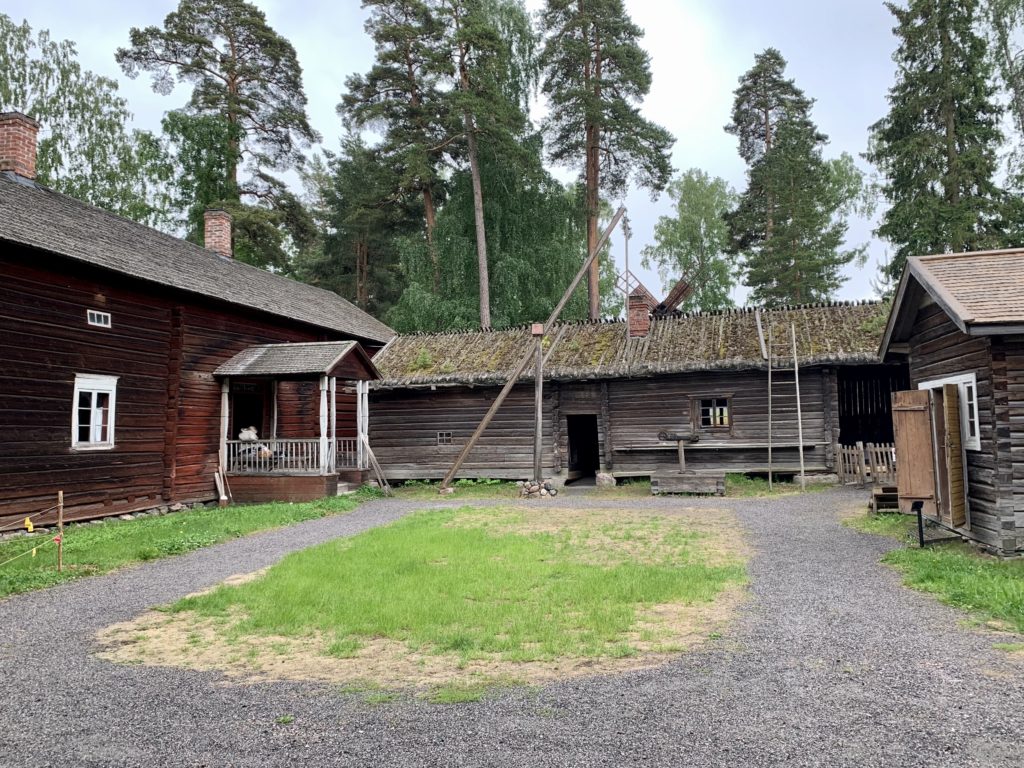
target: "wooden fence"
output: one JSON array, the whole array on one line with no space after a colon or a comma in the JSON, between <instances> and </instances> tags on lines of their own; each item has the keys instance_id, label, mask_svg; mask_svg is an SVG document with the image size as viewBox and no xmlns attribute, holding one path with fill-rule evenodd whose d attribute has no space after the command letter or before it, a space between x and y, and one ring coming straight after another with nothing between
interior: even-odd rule
<instances>
[{"instance_id":1,"label":"wooden fence","mask_svg":"<svg viewBox=\"0 0 1024 768\"><path fill-rule=\"evenodd\" d=\"M858 443L848 446L839 446L837 468L840 481L844 484L875 485L896 485L896 460L894 444Z\"/></svg>"}]
</instances>

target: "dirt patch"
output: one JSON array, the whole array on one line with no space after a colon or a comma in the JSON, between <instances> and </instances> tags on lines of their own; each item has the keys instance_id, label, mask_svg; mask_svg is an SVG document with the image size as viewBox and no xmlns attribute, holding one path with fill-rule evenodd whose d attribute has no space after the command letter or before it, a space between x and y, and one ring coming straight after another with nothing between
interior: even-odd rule
<instances>
[{"instance_id":1,"label":"dirt patch","mask_svg":"<svg viewBox=\"0 0 1024 768\"><path fill-rule=\"evenodd\" d=\"M496 656L466 659L458 654L411 649L406 643L383 638L370 639L339 648L328 635L314 634L301 637L263 636L231 631L244 617L237 614L209 619L189 612L170 614L154 611L100 631L98 657L117 663L180 667L222 672L234 681L299 680L416 689L494 681L541 683L561 678L620 672L656 666L723 633L746 592L741 586L721 591L712 603L655 605L640 611L631 630L623 636L622 656L574 657L516 663ZM698 558L711 565L741 563L749 552L733 514L723 510L689 509L666 511L549 509L527 510L509 507L462 514L451 525L482 527L495 535L510 533L548 534L563 538L571 549L584 552L585 561L611 565L629 559L662 563ZM262 576L263 571L230 577L225 583L238 585Z\"/></svg>"}]
</instances>

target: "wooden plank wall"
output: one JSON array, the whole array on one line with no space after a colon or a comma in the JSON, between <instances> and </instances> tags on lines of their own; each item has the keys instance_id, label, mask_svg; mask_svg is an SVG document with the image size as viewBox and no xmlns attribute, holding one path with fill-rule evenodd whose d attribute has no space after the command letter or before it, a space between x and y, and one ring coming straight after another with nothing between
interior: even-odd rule
<instances>
[{"instance_id":1,"label":"wooden plank wall","mask_svg":"<svg viewBox=\"0 0 1024 768\"><path fill-rule=\"evenodd\" d=\"M3 287L3 301L0 305L0 468L0 522L41 510L55 503L57 489L64 489L69 519L159 504L164 490L165 471L164 460L172 306L158 297L143 297L120 282L101 281L80 273L46 271L30 264L39 260L37 254L12 252L0 257L0 283ZM71 451L71 428L74 382L77 372L119 376L116 404L115 449L96 451ZM113 325L109 330L87 325L87 308L111 312Z\"/></svg>"},{"instance_id":2,"label":"wooden plank wall","mask_svg":"<svg viewBox=\"0 0 1024 768\"><path fill-rule=\"evenodd\" d=\"M993 387L993 406L996 422L995 432L997 480L1000 490L996 508L1001 520L1001 529L1004 540L1015 539L1014 552L1024 552L1024 343L1024 338L1011 338L1004 340L994 340L992 347Z\"/></svg>"},{"instance_id":3,"label":"wooden plank wall","mask_svg":"<svg viewBox=\"0 0 1024 768\"><path fill-rule=\"evenodd\" d=\"M976 372L981 451L967 450L967 475L971 534L981 541L995 547L1012 550L1017 544L1012 527L1013 514L1008 511L1013 501L1001 500L1003 493L997 474L1000 453L996 442L996 407L994 398L992 349L988 337L971 337L961 332L939 306L933 304L921 309L912 329L910 344L910 381L913 389L921 382L957 374ZM999 385L1003 418L1008 421L1008 372L1005 361L1000 361Z\"/></svg>"},{"instance_id":4,"label":"wooden plank wall","mask_svg":"<svg viewBox=\"0 0 1024 768\"><path fill-rule=\"evenodd\" d=\"M437 479L443 477L466 441L480 422L497 392L497 388L457 388L370 391L369 437L371 446L389 479ZM534 393L532 384L515 387L459 471L459 478L489 478L526 479L532 474ZM543 426L543 465L546 475L554 471L555 457L553 450L552 427L555 400L551 387L546 387ZM437 445L437 433L441 431L452 431L453 439L451 445Z\"/></svg>"},{"instance_id":5,"label":"wooden plank wall","mask_svg":"<svg viewBox=\"0 0 1024 768\"><path fill-rule=\"evenodd\" d=\"M693 429L690 410L691 397L730 397L732 428L729 433L702 434L701 442L758 446L715 450L696 448L687 451L687 466L696 469L724 467L730 471L767 471L767 374L764 370L740 372L688 374L609 382L609 400L614 472L628 474L678 467L676 443L661 442L656 435L663 431L689 435ZM816 444L815 448L805 450L805 465L810 472L832 469L834 409L834 374L810 367L800 374L801 405L805 445ZM773 436L777 445L797 444L796 393L791 374L777 374L789 377L775 385ZM800 469L796 447L775 449L773 459L780 472Z\"/></svg>"}]
</instances>

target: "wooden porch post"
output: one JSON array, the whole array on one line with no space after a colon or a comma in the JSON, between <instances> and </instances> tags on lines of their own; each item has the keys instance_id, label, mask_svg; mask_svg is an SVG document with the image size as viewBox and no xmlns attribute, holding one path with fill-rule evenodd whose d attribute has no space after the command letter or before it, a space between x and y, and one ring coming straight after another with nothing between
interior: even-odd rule
<instances>
[{"instance_id":1,"label":"wooden porch post","mask_svg":"<svg viewBox=\"0 0 1024 768\"><path fill-rule=\"evenodd\" d=\"M356 429L357 433L356 438L357 468L360 470L366 469L365 450L363 440L365 436L366 412L366 403L364 398L364 394L367 387L367 383L363 381L356 381Z\"/></svg>"},{"instance_id":2,"label":"wooden porch post","mask_svg":"<svg viewBox=\"0 0 1024 768\"><path fill-rule=\"evenodd\" d=\"M330 446L330 462L329 469L331 473L335 473L337 464L336 460L337 450L337 424L336 377L330 377L330 419L331 423Z\"/></svg>"},{"instance_id":3,"label":"wooden porch post","mask_svg":"<svg viewBox=\"0 0 1024 768\"><path fill-rule=\"evenodd\" d=\"M219 465L222 475L226 473L228 463L227 452L227 445L229 418L229 401L230 379L226 376L221 383L221 414L220 431L219 454Z\"/></svg>"},{"instance_id":4,"label":"wooden porch post","mask_svg":"<svg viewBox=\"0 0 1024 768\"><path fill-rule=\"evenodd\" d=\"M273 379L271 383L272 404L271 423L271 439L276 440L278 428L278 389L279 383L277 379Z\"/></svg>"},{"instance_id":5,"label":"wooden porch post","mask_svg":"<svg viewBox=\"0 0 1024 768\"><path fill-rule=\"evenodd\" d=\"M328 404L327 400L328 388L328 378L325 374L320 377L320 405L319 416L320 438L320 471L321 475L327 474L328 463Z\"/></svg>"}]
</instances>

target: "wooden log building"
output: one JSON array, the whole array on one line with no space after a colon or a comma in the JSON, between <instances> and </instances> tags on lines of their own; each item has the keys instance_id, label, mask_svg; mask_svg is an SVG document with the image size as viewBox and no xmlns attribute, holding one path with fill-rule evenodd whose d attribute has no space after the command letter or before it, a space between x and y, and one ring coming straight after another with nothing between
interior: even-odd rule
<instances>
[{"instance_id":1,"label":"wooden log building","mask_svg":"<svg viewBox=\"0 0 1024 768\"><path fill-rule=\"evenodd\" d=\"M365 419L365 381L377 375L368 356L394 336L392 330L335 294L261 270L231 259L231 218L223 212L207 212L205 248L171 237L55 192L34 182L36 122L15 112L0 115L0 467L0 525L52 506L58 490L63 490L68 519L95 517L172 504L217 500L215 473L225 474L236 499L296 499L329 494L340 478L360 479L365 465L357 438ZM255 427L256 441L235 440L247 427Z\"/></svg>"},{"instance_id":2,"label":"wooden log building","mask_svg":"<svg viewBox=\"0 0 1024 768\"><path fill-rule=\"evenodd\" d=\"M891 361L908 360L910 389L894 394L898 488L901 511L910 512L918 502L927 517L1004 555L1024 553L1024 250L935 255L909 259L897 292L881 346L881 358Z\"/></svg>"},{"instance_id":3,"label":"wooden log building","mask_svg":"<svg viewBox=\"0 0 1024 768\"><path fill-rule=\"evenodd\" d=\"M648 476L679 468L679 436L686 436L685 459L688 470L763 473L768 471L768 339L789 346L792 327L796 331L805 460L808 473L833 473L838 442L891 442L890 392L907 386L904 366L878 364L877 352L883 309L878 303L813 305L773 311L746 310L653 317L651 302L636 294L631 299L629 331L625 322L561 323L544 336L543 467L545 476L572 480L601 471L620 477ZM529 327L506 330L397 336L374 359L383 379L370 383L370 442L389 479L442 478L532 340ZM458 476L527 479L533 473L534 387L529 374L517 385L463 465ZM791 352L775 357L772 412L773 470L787 475L799 471L796 393Z\"/></svg>"}]
</instances>

